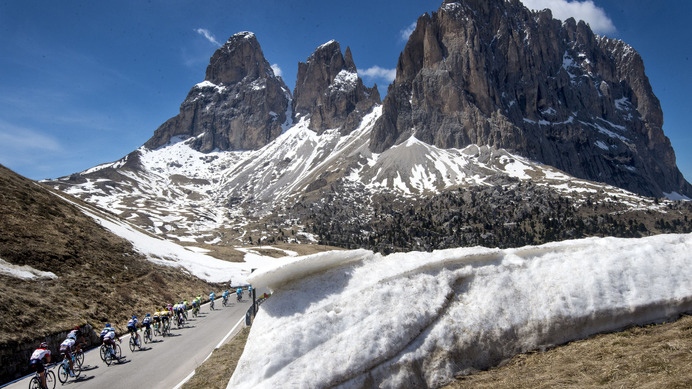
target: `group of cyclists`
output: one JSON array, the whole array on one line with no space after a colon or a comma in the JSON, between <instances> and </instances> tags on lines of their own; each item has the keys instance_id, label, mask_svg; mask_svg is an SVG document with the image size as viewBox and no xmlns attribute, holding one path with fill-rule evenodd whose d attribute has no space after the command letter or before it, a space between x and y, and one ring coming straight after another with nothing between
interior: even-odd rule
<instances>
[{"instance_id":1,"label":"group of cyclists","mask_svg":"<svg viewBox=\"0 0 692 389\"><path fill-rule=\"evenodd\" d=\"M178 327L184 327L184 322L188 320L187 311L191 308L193 316L197 316L202 303L201 295L197 295L189 305L187 299L175 304L168 304L161 309L157 308L154 314L147 313L140 322L137 316L133 315L128 321L126 326L131 338L131 350L135 347L142 348L138 329L143 328L144 336L151 339L155 333L164 336L170 333L170 327L172 323L177 323ZM74 361L73 354L81 349L82 345L86 343L81 328L77 326L67 334L66 338L60 345L60 354L69 362L69 376L74 378ZM41 387L46 389L46 364L51 362L51 353L47 343L43 341L30 357L30 369L39 374ZM112 325L108 322L100 333L102 344L101 358L105 361L107 357L117 361L120 356L117 349L116 341L121 342ZM210 309L213 310L215 294L213 290L209 295L210 303ZM243 288L238 288L236 292L239 302L242 298ZM225 289L223 296L225 307L230 291ZM252 292L251 285L247 291Z\"/></svg>"}]
</instances>

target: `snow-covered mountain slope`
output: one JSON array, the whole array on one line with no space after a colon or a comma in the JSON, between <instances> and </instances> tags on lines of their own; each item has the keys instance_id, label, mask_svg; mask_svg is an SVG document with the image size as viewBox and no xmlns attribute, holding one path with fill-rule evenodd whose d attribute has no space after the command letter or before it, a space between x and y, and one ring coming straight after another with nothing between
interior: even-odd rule
<instances>
[{"instance_id":1,"label":"snow-covered mountain slope","mask_svg":"<svg viewBox=\"0 0 692 389\"><path fill-rule=\"evenodd\" d=\"M329 192L331 184L338 182L365 196L381 193L388 193L406 197L433 195L452 188L483 185L496 185L499 179L526 181L548 186L574 197L575 202L581 201L585 195L606 191L622 202L628 202L635 206L653 206L653 201L607 185L575 179L555 169L492 147L472 145L462 149L442 149L419 141L414 137L379 154L371 153L368 147L368 139L382 108L378 106L371 111L354 131L344 136L337 130L317 133L309 129L309 119L303 119L267 145L255 151L217 151L202 153L191 147L196 138L175 137L167 145L151 150L143 146L121 160L93 168L82 173L50 182L55 187L118 214L147 231L183 241L195 241L211 243L241 239L256 220L273 213L280 213L307 194ZM300 226L301 222L286 215L284 222Z\"/></svg>"},{"instance_id":2,"label":"snow-covered mountain slope","mask_svg":"<svg viewBox=\"0 0 692 389\"><path fill-rule=\"evenodd\" d=\"M488 368L517 353L562 343L596 333L669 318L692 308L692 235L665 235L636 239L592 238L503 250L477 247L436 251L431 253L401 253L384 256L364 250L323 253L295 259L277 268L265 268L248 277L255 287L268 287L274 290L273 296L262 305L228 388L320 387L361 388L439 387L457 374ZM257 355L271 355L268 360Z\"/></svg>"}]
</instances>

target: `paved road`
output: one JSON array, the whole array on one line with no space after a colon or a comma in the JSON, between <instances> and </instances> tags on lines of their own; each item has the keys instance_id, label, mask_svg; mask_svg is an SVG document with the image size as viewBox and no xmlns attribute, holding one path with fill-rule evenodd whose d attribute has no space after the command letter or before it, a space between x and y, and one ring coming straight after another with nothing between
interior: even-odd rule
<instances>
[{"instance_id":1,"label":"paved road","mask_svg":"<svg viewBox=\"0 0 692 389\"><path fill-rule=\"evenodd\" d=\"M224 340L236 324L245 317L245 313L251 305L246 292L243 299L240 303L235 300L235 294L229 297L229 306L223 307L221 298L215 304L215 310L211 311L208 304L203 305L197 318L188 313L190 319L182 329L172 328L172 336L163 338L159 336L154 338L154 342L144 345L142 350L131 352L128 346L129 337L123 337L121 345L123 358L121 363L114 363L108 366L100 359L98 348L86 353L81 376L76 379L70 378L64 386L57 382L56 388L74 389L131 388L139 387L169 389L175 387L193 372L209 355L217 345ZM5 389L28 388L30 376L4 388Z\"/></svg>"}]
</instances>

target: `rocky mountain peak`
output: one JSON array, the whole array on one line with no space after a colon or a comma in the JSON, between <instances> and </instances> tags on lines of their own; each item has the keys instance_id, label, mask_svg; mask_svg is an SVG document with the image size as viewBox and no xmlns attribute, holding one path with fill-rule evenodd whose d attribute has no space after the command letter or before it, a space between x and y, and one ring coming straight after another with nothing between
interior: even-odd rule
<instances>
[{"instance_id":1,"label":"rocky mountain peak","mask_svg":"<svg viewBox=\"0 0 692 389\"><path fill-rule=\"evenodd\" d=\"M271 68L264 57L263 53L254 33L248 32L240 32L230 37L226 43L214 53L206 70L205 80L217 85L223 84L228 85L240 82L247 77L254 80L260 78L265 78L274 72L268 72Z\"/></svg>"},{"instance_id":2,"label":"rocky mountain peak","mask_svg":"<svg viewBox=\"0 0 692 389\"><path fill-rule=\"evenodd\" d=\"M413 136L422 141L441 148L462 148L471 144L488 145L505 149L558 168L574 176L615 185L640 194L658 196L674 192L692 196L692 187L686 182L677 168L673 150L663 132L661 109L644 72L643 60L634 49L618 41L594 35L586 23L569 19L563 22L552 18L550 11L531 12L517 0L446 0L437 11L420 17L398 61L396 78L383 103L383 112L371 135L371 149L379 153Z\"/></svg>"},{"instance_id":3,"label":"rocky mountain peak","mask_svg":"<svg viewBox=\"0 0 692 389\"><path fill-rule=\"evenodd\" d=\"M195 137L192 148L207 153L214 150L256 150L267 144L280 135L283 129L292 120L287 114L291 99L290 92L281 78L276 76L265 58L255 34L248 32L241 32L230 37L227 42L214 53L206 70L205 80L192 88L180 108L180 113L167 121L156 130L153 137L145 143L145 147L153 149L163 146L176 139Z\"/></svg>"},{"instance_id":4,"label":"rocky mountain peak","mask_svg":"<svg viewBox=\"0 0 692 389\"><path fill-rule=\"evenodd\" d=\"M349 133L360 123L363 116L371 110L373 106L380 103L380 97L376 86L372 88L365 87L357 74L357 70L353 60L351 50L347 47L345 56L342 54L340 44L336 41L332 40L318 47L305 63L299 63L296 85L293 96L293 113L296 121L303 117L310 117L310 128L320 133L329 129L339 129L343 135Z\"/></svg>"}]
</instances>

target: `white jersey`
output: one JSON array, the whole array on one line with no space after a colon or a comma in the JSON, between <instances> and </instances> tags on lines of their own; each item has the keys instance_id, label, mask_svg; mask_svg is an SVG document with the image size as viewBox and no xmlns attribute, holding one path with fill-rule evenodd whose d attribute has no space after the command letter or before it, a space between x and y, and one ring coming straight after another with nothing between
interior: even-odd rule
<instances>
[{"instance_id":1,"label":"white jersey","mask_svg":"<svg viewBox=\"0 0 692 389\"><path fill-rule=\"evenodd\" d=\"M70 348L70 349L74 346L75 342L75 340L70 338L67 338L62 342L60 346L60 350L64 350L68 348Z\"/></svg>"},{"instance_id":2,"label":"white jersey","mask_svg":"<svg viewBox=\"0 0 692 389\"><path fill-rule=\"evenodd\" d=\"M104 335L103 339L106 340L106 339L113 340L115 338L115 334L114 330L110 330Z\"/></svg>"},{"instance_id":3,"label":"white jersey","mask_svg":"<svg viewBox=\"0 0 692 389\"><path fill-rule=\"evenodd\" d=\"M51 355L51 353L49 350L41 348L40 348L38 349L37 349L32 353L31 360L37 359L42 359L47 355Z\"/></svg>"},{"instance_id":4,"label":"white jersey","mask_svg":"<svg viewBox=\"0 0 692 389\"><path fill-rule=\"evenodd\" d=\"M78 330L73 330L68 333L67 338L75 339L76 340L78 332Z\"/></svg>"}]
</instances>

